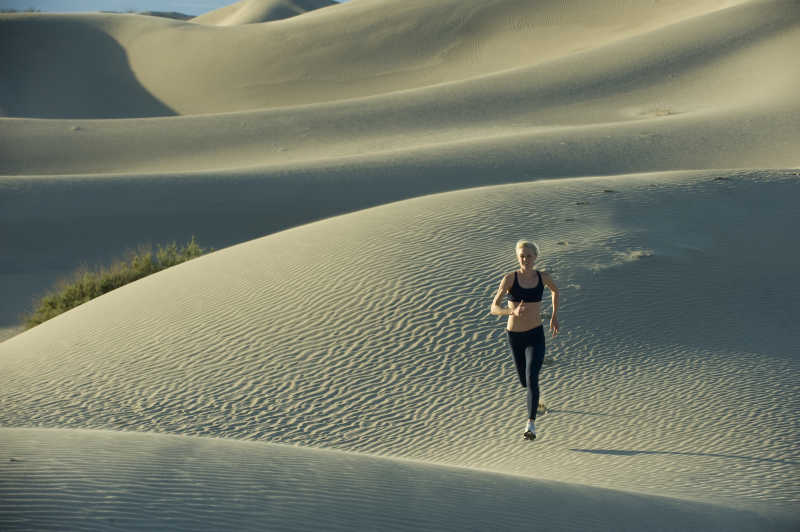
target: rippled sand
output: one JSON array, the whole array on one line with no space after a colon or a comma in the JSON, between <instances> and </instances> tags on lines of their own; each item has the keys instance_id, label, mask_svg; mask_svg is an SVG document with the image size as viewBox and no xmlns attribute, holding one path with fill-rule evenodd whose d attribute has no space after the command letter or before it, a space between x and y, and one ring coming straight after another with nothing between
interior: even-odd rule
<instances>
[{"instance_id":1,"label":"rippled sand","mask_svg":"<svg viewBox=\"0 0 800 532\"><path fill-rule=\"evenodd\" d=\"M279 21L221 26L124 15L20 15L0 17L6 41L16 46L45 35L44 50L72 31L88 40L60 54L85 54L109 39L123 50L141 96L108 101L80 98L68 82L54 103L48 57L10 86L30 82L42 92L0 101L8 117L0 119L0 213L4 300L0 313L8 337L32 295L84 260L102 260L144 241L182 240L193 234L221 250L133 283L0 344L0 502L0 523L13 529L135 527L286 529L511 529L530 523L518 509L528 500L541 529L769 530L797 528L798 464L797 272L800 265L793 228L799 224L798 107L791 82L800 73L789 52L800 42L800 11L794 2L669 2L653 7L578 2L567 11L557 2L383 2L355 0ZM505 341L503 321L487 312L502 274L514 269L513 244L521 237L536 239L542 250L539 267L550 271L562 289L561 335L551 338L540 382L549 413L536 422L541 436L533 443L521 441L526 405ZM78 63L73 67L101 76L97 65Z\"/></svg>"}]
</instances>

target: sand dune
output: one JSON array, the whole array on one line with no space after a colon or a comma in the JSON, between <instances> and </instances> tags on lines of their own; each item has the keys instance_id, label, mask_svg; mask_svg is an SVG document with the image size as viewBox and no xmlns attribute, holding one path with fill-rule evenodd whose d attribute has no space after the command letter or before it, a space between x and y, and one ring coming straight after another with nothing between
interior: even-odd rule
<instances>
[{"instance_id":1,"label":"sand dune","mask_svg":"<svg viewBox=\"0 0 800 532\"><path fill-rule=\"evenodd\" d=\"M796 165L798 105L792 88L800 69L790 55L800 42L800 10L794 2L757 2L693 17L623 39L602 38L596 47L577 53L538 51L512 65L493 65L456 57L429 69L371 51L390 72L378 75L375 64L361 64L355 51L322 46L325 52L347 58L336 64L328 57L305 56L321 46L301 41L290 51L285 32L322 40L317 24L336 32L341 5L274 30L268 26L223 29L136 16L10 17L4 19L7 56L4 77L12 80L0 101L8 116L77 119L0 121L3 138L0 171L4 175L156 173L295 166L347 157L440 156L457 161L477 150L510 152L522 164L533 169L549 159L592 162L574 175L727 167L790 167ZM32 70L15 52L34 43L49 60ZM134 117L175 114L201 115L172 120L79 120L84 118ZM406 50L416 62L434 55L433 49L392 45L392 49ZM335 70L344 80L326 88L325 70ZM422 67L442 75L428 81L417 74ZM292 58L282 61L264 59L264 50ZM365 40L361 34L336 41L358 45ZM438 35L447 20L431 17L440 25L427 30ZM53 65L77 65L70 76ZM396 18L425 10L402 8ZM126 57L131 70L127 77L120 62ZM79 43L64 47L61 35ZM292 68L286 75L273 69ZM598 162L603 153L616 154ZM506 57L496 50L489 57ZM484 32L481 43L492 39Z\"/></svg>"},{"instance_id":2,"label":"sand dune","mask_svg":"<svg viewBox=\"0 0 800 532\"><path fill-rule=\"evenodd\" d=\"M799 111L793 88L800 72L791 54L800 43L798 6L791 2L670 2L633 9L626 3L622 20L611 5L599 11L591 1L566 12L555 3L501 2L459 3L365 2L354 0L273 24L221 28L129 15L18 15L1 17L0 69L6 82L0 104L13 119L0 119L0 179L5 248L18 250L4 258L3 292L11 295L0 312L4 328L13 327L36 295L81 263L100 264L141 243L186 240L194 233L207 244L220 248L296 224L393 200L463 187L545 178L694 169L789 168L800 166L797 155ZM139 117L134 120L63 119L67 117ZM433 62L438 49L463 50ZM456 26L439 8L467 22ZM37 49L34 62L18 50ZM513 54L512 41L527 52ZM324 80L338 75L334 88Z\"/></svg>"},{"instance_id":3,"label":"sand dune","mask_svg":"<svg viewBox=\"0 0 800 532\"><path fill-rule=\"evenodd\" d=\"M260 23L290 18L310 11L337 4L332 0L241 0L241 1L193 18L192 22L222 26L229 26L246 24Z\"/></svg>"},{"instance_id":4,"label":"sand dune","mask_svg":"<svg viewBox=\"0 0 800 532\"><path fill-rule=\"evenodd\" d=\"M295 228L209 255L130 285L0 344L4 426L64 426L222 436L350 450L529 475L539 478L746 507L789 509L799 494L792 472L797 467L796 396L784 392L796 384L797 360L791 347L799 340L772 287L780 287L786 305L800 297L791 280L800 260L783 228L799 223L793 204L799 182L795 176L764 174L716 180L709 175L640 176L550 181L459 191L400 202ZM536 232L544 252L543 263L564 286L564 335L551 341L549 362L544 372L544 395L554 412L542 421L542 439L534 451L517 440L518 421L524 416L522 391L515 384L499 321L486 313L502 264L511 269L510 237L522 218ZM758 270L770 271L769 287L758 281Z\"/></svg>"},{"instance_id":5,"label":"sand dune","mask_svg":"<svg viewBox=\"0 0 800 532\"><path fill-rule=\"evenodd\" d=\"M513 86L513 99L540 107L553 105L541 97L552 92L570 104L597 98L593 91L628 92L638 84L661 84L663 89L676 89L675 84L724 67L732 60L771 46L766 59L749 61L765 86L755 93L738 84L728 83L732 98L743 91L768 96L774 76L791 76L797 67L787 60L797 41L798 8L793 1L751 2L719 10L733 2L664 2L646 9L629 9L630 3L616 9L597 9L597 3L583 2L580 9L565 10L560 2L497 1L479 2L417 0L410 2L348 2L273 24L218 27L131 15L3 16L7 76L13 83L3 101L8 116L110 118L108 108L86 109L73 102L52 103L53 97L73 94L77 102L108 98L103 70L84 58L124 50L112 67L129 70L144 89L171 111L162 110L120 97L113 117L125 116L217 113L301 105L371 96L501 74L500 85ZM19 50L37 48L45 65L69 63L81 73L78 88L64 83L70 76L41 69L31 72ZM61 28L82 27L85 33L104 36L108 43L84 42L62 33ZM14 89L35 84L51 92L30 94ZM717 92L702 76L693 83ZM679 102L647 102L671 107ZM743 81L741 69L733 68L738 81ZM459 86L452 97L438 103L459 98ZM687 104L694 101L690 83ZM504 81L502 74L521 77ZM550 90L538 95L538 85ZM61 87L52 87L53 80L63 83ZM27 106L15 99L32 100Z\"/></svg>"},{"instance_id":6,"label":"sand dune","mask_svg":"<svg viewBox=\"0 0 800 532\"><path fill-rule=\"evenodd\" d=\"M340 5L250 0L183 22L133 15L1 15L0 24L0 320L0 347L0 514L20 530L80 518L84 527L139 526L130 512L144 504L176 528L234 526L306 529L311 496L331 529L476 529L521 527L520 516L506 509L528 502L547 515L543 529L761 530L798 528L797 317L799 257L791 228L798 225L800 106L797 96L800 7L794 0L629 2L353 0ZM541 439L531 446L519 441L525 391L516 387L500 321L486 314L501 274L514 268L512 245L519 237L534 237L543 248L542 265L561 283L563 334L549 340L542 392L552 411L540 421ZM17 316L53 281L82 263L102 264L143 242L185 241L192 235L220 251L141 280L16 336ZM255 489L291 478L300 482L273 490ZM204 514L209 497L231 504ZM114 478L134 487L114 492ZM226 456L237 456L236 469L226 469Z\"/></svg>"},{"instance_id":7,"label":"sand dune","mask_svg":"<svg viewBox=\"0 0 800 532\"><path fill-rule=\"evenodd\" d=\"M55 528L105 529L236 530L477 530L526 528L534 518L539 530L670 530L666 522L688 531L716 529L763 530L764 523L789 531L787 520L771 519L747 511L699 503L536 480L364 455L214 439L92 431L0 429L0 454L15 460L0 460L0 524L9 531L26 526L41 530ZM26 504L37 510L24 515L18 510ZM56 506L55 501L68 501L70 505ZM24 483L25 491L13 490ZM487 498L487 485L493 493Z\"/></svg>"}]
</instances>

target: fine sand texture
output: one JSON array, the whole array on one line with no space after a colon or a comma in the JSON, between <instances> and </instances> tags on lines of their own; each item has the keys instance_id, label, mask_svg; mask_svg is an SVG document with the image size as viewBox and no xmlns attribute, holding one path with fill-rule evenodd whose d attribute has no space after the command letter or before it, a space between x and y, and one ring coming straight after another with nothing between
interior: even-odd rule
<instances>
[{"instance_id":1,"label":"fine sand texture","mask_svg":"<svg viewBox=\"0 0 800 532\"><path fill-rule=\"evenodd\" d=\"M698 502L756 512L766 529L797 526L790 513L798 501L797 376L800 367L794 349L800 339L790 314L800 292L792 281L800 264L792 233L783 229L800 223L795 203L800 182L792 173L754 172L720 175L683 173L554 180L463 190L402 201L301 226L216 252L128 285L0 344L0 425L99 429L222 437L359 452ZM512 240L521 220L535 228L543 251L541 266L554 273L563 290L562 334L550 339L542 380L544 399L552 411L539 421L540 440L531 444L520 439L525 403L505 343L502 321L486 314L501 271L513 269ZM631 520L647 520L649 505Z\"/></svg>"},{"instance_id":2,"label":"fine sand texture","mask_svg":"<svg viewBox=\"0 0 800 532\"><path fill-rule=\"evenodd\" d=\"M800 396L798 248L800 180L800 61L800 4L790 0L689 1L423 0L246 0L187 21L121 14L0 14L0 529L499 530L525 528L530 509L540 530L795 530L800 528ZM537 267L551 272L561 290L560 335L550 335L540 382L549 413L537 420L538 440L524 443L525 391L517 382L501 319L487 313L502 275L515 269L514 242L534 238L543 250ZM128 285L23 333L18 325L33 299L78 267L105 264L141 244L190 239L219 250ZM545 290L544 324L553 310Z\"/></svg>"},{"instance_id":3,"label":"fine sand texture","mask_svg":"<svg viewBox=\"0 0 800 532\"><path fill-rule=\"evenodd\" d=\"M684 531L731 530L762 531L765 523L780 527L782 523L743 509L723 508L708 504L462 469L353 453L227 440L151 434L76 430L0 429L0 453L14 458L0 463L0 510L8 529L65 530L65 524L81 524L80 530L288 530L307 531L400 530L509 530L530 528L532 514L539 530L680 530ZM58 513L53 511L54 493L69 499L71 506ZM11 491L4 488L25 483L26 491Z\"/></svg>"}]
</instances>

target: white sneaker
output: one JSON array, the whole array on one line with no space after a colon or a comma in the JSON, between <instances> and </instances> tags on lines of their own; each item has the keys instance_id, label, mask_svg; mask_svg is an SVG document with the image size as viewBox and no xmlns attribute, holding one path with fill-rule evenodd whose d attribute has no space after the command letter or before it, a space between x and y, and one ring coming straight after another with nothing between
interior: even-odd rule
<instances>
[{"instance_id":1,"label":"white sneaker","mask_svg":"<svg viewBox=\"0 0 800 532\"><path fill-rule=\"evenodd\" d=\"M536 439L536 432L535 425L533 421L529 421L526 427L526 430L523 436L524 439L532 441Z\"/></svg>"}]
</instances>

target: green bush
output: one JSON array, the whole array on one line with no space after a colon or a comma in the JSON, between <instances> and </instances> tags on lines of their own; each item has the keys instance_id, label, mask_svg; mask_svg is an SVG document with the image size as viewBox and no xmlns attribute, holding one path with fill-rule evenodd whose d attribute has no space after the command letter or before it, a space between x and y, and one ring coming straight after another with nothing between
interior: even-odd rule
<instances>
[{"instance_id":1,"label":"green bush","mask_svg":"<svg viewBox=\"0 0 800 532\"><path fill-rule=\"evenodd\" d=\"M191 241L181 248L174 242L164 246L158 245L155 254L147 246L140 246L136 252L130 252L127 260L114 262L111 267L102 268L98 271L90 271L85 268L80 269L69 278L58 283L54 291L45 295L35 303L33 313L25 317L25 327L29 329L58 315L122 286L162 270L197 257L212 250L201 248L193 236Z\"/></svg>"}]
</instances>

